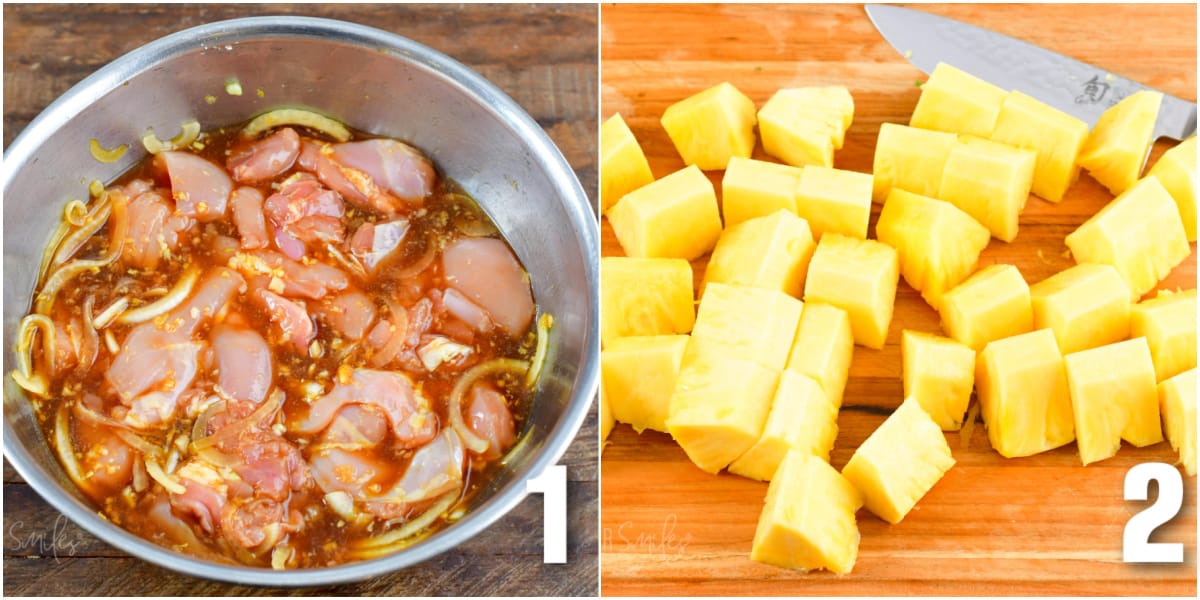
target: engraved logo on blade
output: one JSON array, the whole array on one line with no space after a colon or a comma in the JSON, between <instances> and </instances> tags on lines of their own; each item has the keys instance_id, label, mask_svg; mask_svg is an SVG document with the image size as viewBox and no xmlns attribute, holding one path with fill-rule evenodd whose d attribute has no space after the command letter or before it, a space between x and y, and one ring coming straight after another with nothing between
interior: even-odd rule
<instances>
[{"instance_id":1,"label":"engraved logo on blade","mask_svg":"<svg viewBox=\"0 0 1200 600\"><path fill-rule=\"evenodd\" d=\"M1075 104L1097 104L1102 102L1110 89L1110 85L1101 79L1099 75L1095 75L1091 79L1084 83L1083 93L1075 98Z\"/></svg>"}]
</instances>

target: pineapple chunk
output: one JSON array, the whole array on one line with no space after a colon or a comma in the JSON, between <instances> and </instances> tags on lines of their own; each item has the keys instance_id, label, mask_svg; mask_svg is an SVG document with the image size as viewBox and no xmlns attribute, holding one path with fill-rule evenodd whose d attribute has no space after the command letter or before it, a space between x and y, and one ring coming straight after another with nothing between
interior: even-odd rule
<instances>
[{"instance_id":1,"label":"pineapple chunk","mask_svg":"<svg viewBox=\"0 0 1200 600\"><path fill-rule=\"evenodd\" d=\"M1130 329L1130 305L1128 289L1114 268L1108 265L1085 263L1064 270L1030 287L1035 329L1051 328L1063 355L1127 339Z\"/></svg>"},{"instance_id":2,"label":"pineapple chunk","mask_svg":"<svg viewBox=\"0 0 1200 600\"><path fill-rule=\"evenodd\" d=\"M845 132L853 118L853 101L847 89L838 85L825 88L803 88L781 89L765 104L758 114L759 128L766 153L794 166L817 165L829 167L833 165L833 151L842 147Z\"/></svg>"},{"instance_id":3,"label":"pineapple chunk","mask_svg":"<svg viewBox=\"0 0 1200 600\"><path fill-rule=\"evenodd\" d=\"M634 257L653 257L695 259L711 250L719 237L722 229L715 192L711 181L695 166L683 169L627 194L610 209L608 216L614 232L626 255Z\"/></svg>"},{"instance_id":4,"label":"pineapple chunk","mask_svg":"<svg viewBox=\"0 0 1200 600\"><path fill-rule=\"evenodd\" d=\"M646 259L622 257L603 257L601 261L601 342L606 347L619 337L687 333L691 331L695 320L695 308L693 292L693 276L690 264L683 259Z\"/></svg>"},{"instance_id":5,"label":"pineapple chunk","mask_svg":"<svg viewBox=\"0 0 1200 600\"><path fill-rule=\"evenodd\" d=\"M729 466L729 472L760 481L769 481L789 450L806 452L828 462L837 432L837 410L826 398L818 382L808 376L784 370L780 376L763 433L755 444Z\"/></svg>"},{"instance_id":6,"label":"pineapple chunk","mask_svg":"<svg viewBox=\"0 0 1200 600\"><path fill-rule=\"evenodd\" d=\"M670 402L667 430L693 462L704 471L715 474L739 457L759 439L771 407L771 402L779 377L778 373L754 361L744 359L722 347L693 338L689 343Z\"/></svg>"},{"instance_id":7,"label":"pineapple chunk","mask_svg":"<svg viewBox=\"0 0 1200 600\"><path fill-rule=\"evenodd\" d=\"M1000 112L1006 93L1003 89L991 84L946 63L939 63L921 87L921 94L910 121L910 126L927 129L985 137L991 134Z\"/></svg>"},{"instance_id":8,"label":"pineapple chunk","mask_svg":"<svg viewBox=\"0 0 1200 600\"><path fill-rule=\"evenodd\" d=\"M1079 165L1088 170L1090 175L1116 195L1121 194L1139 178L1154 137L1153 132L1162 100L1162 92L1141 90L1125 98L1105 111L1097 122L1082 148L1078 160Z\"/></svg>"},{"instance_id":9,"label":"pineapple chunk","mask_svg":"<svg viewBox=\"0 0 1200 600\"><path fill-rule=\"evenodd\" d=\"M949 338L908 330L902 332L901 346L903 370L903 388L905 398L913 398L943 431L958 431L962 426L963 418L968 406L973 388L976 352L963 344Z\"/></svg>"},{"instance_id":10,"label":"pineapple chunk","mask_svg":"<svg viewBox=\"0 0 1200 600\"><path fill-rule=\"evenodd\" d=\"M1079 451L1083 466L1115 456L1123 439L1140 448L1163 441L1162 430L1154 369L1148 346L1144 337L1128 340L1066 355L1065 361Z\"/></svg>"},{"instance_id":11,"label":"pineapple chunk","mask_svg":"<svg viewBox=\"0 0 1200 600\"><path fill-rule=\"evenodd\" d=\"M1164 153L1150 170L1149 175L1156 177L1175 201L1182 219L1188 242L1195 242L1197 238L1196 177L1197 160L1196 136L1192 136Z\"/></svg>"},{"instance_id":12,"label":"pineapple chunk","mask_svg":"<svg viewBox=\"0 0 1200 600\"><path fill-rule=\"evenodd\" d=\"M996 264L981 269L942 296L940 313L942 326L949 336L978 352L992 341L1033 331L1033 316L1030 289L1017 267L1012 265Z\"/></svg>"},{"instance_id":13,"label":"pineapple chunk","mask_svg":"<svg viewBox=\"0 0 1200 600\"><path fill-rule=\"evenodd\" d=\"M931 197L938 197L946 163L957 136L953 134L914 128L892 123L883 123L880 128L873 161L873 201L883 203L891 190L895 188Z\"/></svg>"},{"instance_id":14,"label":"pineapple chunk","mask_svg":"<svg viewBox=\"0 0 1200 600\"><path fill-rule=\"evenodd\" d=\"M786 363L803 307L802 301L779 291L713 282L708 286L699 307L693 331L693 339L706 341L722 348L733 356L746 357L774 371L782 370Z\"/></svg>"},{"instance_id":15,"label":"pineapple chunk","mask_svg":"<svg viewBox=\"0 0 1200 600\"><path fill-rule=\"evenodd\" d=\"M1065 242L1077 262L1093 262L1113 265L1128 285L1135 301L1155 286L1191 253L1178 209L1157 178L1149 177L1141 180L1103 208L1086 222L1066 237Z\"/></svg>"},{"instance_id":16,"label":"pineapple chunk","mask_svg":"<svg viewBox=\"0 0 1200 600\"><path fill-rule=\"evenodd\" d=\"M599 400L599 417L601 442L605 443L615 425L615 420L612 415L607 398L602 379L600 383Z\"/></svg>"},{"instance_id":17,"label":"pineapple chunk","mask_svg":"<svg viewBox=\"0 0 1200 600\"><path fill-rule=\"evenodd\" d=\"M601 211L605 212L622 197L627 193L652 182L654 178L642 149L621 115L617 113L603 123L601 130Z\"/></svg>"},{"instance_id":18,"label":"pineapple chunk","mask_svg":"<svg viewBox=\"0 0 1200 600\"><path fill-rule=\"evenodd\" d=\"M787 210L780 210L771 215L752 219L726 229L722 233L707 265L701 290L702 298L707 284L715 282L778 290L795 297L801 296L808 266L815 244L807 222Z\"/></svg>"},{"instance_id":19,"label":"pineapple chunk","mask_svg":"<svg viewBox=\"0 0 1200 600\"><path fill-rule=\"evenodd\" d=\"M1160 291L1156 298L1144 301L1132 307L1130 318L1130 337L1146 337L1155 368L1156 380L1161 382L1179 373L1197 367L1197 325L1196 321L1197 307L1197 296L1195 288L1178 293Z\"/></svg>"},{"instance_id":20,"label":"pineapple chunk","mask_svg":"<svg viewBox=\"0 0 1200 600\"><path fill-rule=\"evenodd\" d=\"M722 208L725 224L728 228L753 218L770 215L781 209L796 212L795 188L800 179L802 170L792 166L738 157L730 159L722 180Z\"/></svg>"},{"instance_id":21,"label":"pineapple chunk","mask_svg":"<svg viewBox=\"0 0 1200 600\"><path fill-rule=\"evenodd\" d=\"M1010 458L1028 456L1068 444L1075 439L1075 424L1063 358L1052 332L1048 328L990 342L980 354L976 366L976 387L983 417L986 423L991 444L1002 456Z\"/></svg>"},{"instance_id":22,"label":"pineapple chunk","mask_svg":"<svg viewBox=\"0 0 1200 600\"><path fill-rule=\"evenodd\" d=\"M819 240L822 234L828 231L862 239L866 239L871 207L871 198L874 178L869 174L817 166L804 167L795 190L795 212L808 221L815 238Z\"/></svg>"},{"instance_id":23,"label":"pineapple chunk","mask_svg":"<svg viewBox=\"0 0 1200 600\"><path fill-rule=\"evenodd\" d=\"M640 336L619 338L604 348L601 354L602 376L612 416L616 421L630 424L639 434L646 429L667 432L666 421L669 415L670 402L689 338L687 335L663 335L659 336Z\"/></svg>"},{"instance_id":24,"label":"pineapple chunk","mask_svg":"<svg viewBox=\"0 0 1200 600\"><path fill-rule=\"evenodd\" d=\"M795 338L785 369L811 377L819 382L826 398L835 409L840 408L852 358L854 342L849 314L844 310L831 305L808 301L804 306Z\"/></svg>"},{"instance_id":25,"label":"pineapple chunk","mask_svg":"<svg viewBox=\"0 0 1200 600\"><path fill-rule=\"evenodd\" d=\"M921 293L923 298L936 310L940 307L941 296L959 283L974 271L980 254L990 240L989 231L965 213L948 202L893 188L881 212L875 228L878 240L896 249L901 272L907 282Z\"/></svg>"},{"instance_id":26,"label":"pineapple chunk","mask_svg":"<svg viewBox=\"0 0 1200 600\"><path fill-rule=\"evenodd\" d=\"M816 249L810 262L805 289L804 301L829 304L843 309L848 313L855 342L873 349L881 349L885 343L893 312L899 276L899 266L896 251L892 247L874 240L860 240L832 233L823 236Z\"/></svg>"},{"instance_id":27,"label":"pineapple chunk","mask_svg":"<svg viewBox=\"0 0 1200 600\"><path fill-rule=\"evenodd\" d=\"M908 398L858 448L843 469L842 474L862 493L866 508L889 523L898 524L923 496L936 484L955 462L942 431L914 398Z\"/></svg>"},{"instance_id":28,"label":"pineapple chunk","mask_svg":"<svg viewBox=\"0 0 1200 600\"><path fill-rule=\"evenodd\" d=\"M828 123L833 134L833 144L835 149L842 149L844 141L844 135L852 123L854 112L854 100L845 86L824 86L780 89L768 102L772 107L769 113L777 113L782 116L797 115Z\"/></svg>"},{"instance_id":29,"label":"pineapple chunk","mask_svg":"<svg viewBox=\"0 0 1200 600\"><path fill-rule=\"evenodd\" d=\"M803 571L824 569L841 574L850 573L856 560L860 537L854 514L863 504L861 495L847 479L826 462L806 453L793 451L785 456L769 485L764 507L758 522L751 550L751 560Z\"/></svg>"},{"instance_id":30,"label":"pineapple chunk","mask_svg":"<svg viewBox=\"0 0 1200 600\"><path fill-rule=\"evenodd\" d=\"M1068 188L1077 180L1079 170L1077 158L1088 134L1088 127L1086 123L1020 92L1014 91L1005 96L996 125L988 139L994 141L1032 150L1037 153L1031 191L1045 200L1056 203L1062 200Z\"/></svg>"},{"instance_id":31,"label":"pineapple chunk","mask_svg":"<svg viewBox=\"0 0 1200 600\"><path fill-rule=\"evenodd\" d=\"M995 238L1010 243L1017 236L1019 215L1024 209L1030 190L1037 155L1034 151L969 136L960 136L958 142L951 148L941 182L938 198L955 205L987 228Z\"/></svg>"},{"instance_id":32,"label":"pineapple chunk","mask_svg":"<svg viewBox=\"0 0 1200 600\"><path fill-rule=\"evenodd\" d=\"M732 156L750 158L756 141L754 127L756 123L754 102L730 83L724 82L717 86L707 89L668 107L661 118L661 123L685 163L706 170L724 169Z\"/></svg>"},{"instance_id":33,"label":"pineapple chunk","mask_svg":"<svg viewBox=\"0 0 1200 600\"><path fill-rule=\"evenodd\" d=\"M1172 377L1158 384L1158 399L1164 425L1164 433L1172 448L1179 453L1182 466L1188 476L1195 476L1197 472L1197 462L1196 369L1193 368Z\"/></svg>"}]
</instances>

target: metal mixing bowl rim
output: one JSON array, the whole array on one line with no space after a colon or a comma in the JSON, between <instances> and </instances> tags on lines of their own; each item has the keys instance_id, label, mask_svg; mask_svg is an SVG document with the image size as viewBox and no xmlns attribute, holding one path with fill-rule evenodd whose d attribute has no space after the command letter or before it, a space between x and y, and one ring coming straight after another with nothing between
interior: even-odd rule
<instances>
[{"instance_id":1,"label":"metal mixing bowl rim","mask_svg":"<svg viewBox=\"0 0 1200 600\"><path fill-rule=\"evenodd\" d=\"M434 70L496 112L499 118L532 148L565 201L565 209L579 229L591 298L598 298L598 267L591 258L598 255L598 226L583 188L562 154L537 123L507 95L477 73L447 55L399 35L366 26L332 19L290 16L265 16L225 20L190 28L159 39L126 54L79 82L40 113L4 152L2 179L4 191L44 139L97 99L138 74L183 52L262 38L318 38L387 51ZM35 466L33 458L19 442L5 418L3 451L17 472L52 506L92 534L125 552L184 574L238 584L296 587L354 582L404 568L437 556L478 534L519 504L527 494L523 480L517 479L454 525L408 549L386 557L331 567L282 571L210 562L177 553L134 535L99 517L93 509L62 490L59 483ZM533 477L557 463L585 420L598 384L598 358L593 348L599 331L595 318L586 319L585 346L573 395L541 453L532 460L527 472Z\"/></svg>"}]
</instances>

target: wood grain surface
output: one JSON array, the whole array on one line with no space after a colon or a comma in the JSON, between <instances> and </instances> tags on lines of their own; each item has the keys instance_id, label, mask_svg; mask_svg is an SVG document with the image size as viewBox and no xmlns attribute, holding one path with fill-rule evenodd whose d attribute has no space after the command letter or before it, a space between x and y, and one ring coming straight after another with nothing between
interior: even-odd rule
<instances>
[{"instance_id":1,"label":"wood grain surface","mask_svg":"<svg viewBox=\"0 0 1200 600\"><path fill-rule=\"evenodd\" d=\"M597 7L593 5L184 5L4 5L4 145L8 145L32 118L71 86L116 57L167 34L212 21L245 16L291 14L342 19L391 31L438 49L490 79L530 113L558 145L593 199L597 188ZM119 552L80 529L48 505L5 463L3 474L4 595L351 595L595 595L597 591L598 457L596 419L590 417L561 461L568 471L568 564L543 565L541 496L532 495L488 530L452 551L408 569L352 585L290 590L225 585L174 573Z\"/></svg>"},{"instance_id":2,"label":"wood grain surface","mask_svg":"<svg viewBox=\"0 0 1200 600\"><path fill-rule=\"evenodd\" d=\"M1123 500L1123 478L1131 466L1147 461L1175 462L1167 443L1138 450L1125 444L1115 458L1083 468L1074 444L1033 457L1006 460L991 449L981 426L965 445L957 433L946 434L957 463L900 524L892 526L864 510L857 514L862 537L856 569L843 578L823 571L804 574L752 562L748 556L767 485L727 474L709 476L693 466L667 435L617 425L602 455L601 581L603 595L1169 595L1196 595L1196 478L1185 478L1184 509L1151 539L1185 544L1184 565L1132 565L1121 562L1123 525L1146 505ZM855 119L834 162L840 168L869 173L880 123L907 123L924 77L877 34L860 5L683 6L605 5L601 8L601 118L620 112L644 148L656 178L685 166L658 121L666 106L725 80L732 82L760 106L780 87L840 84L849 87L856 104ZM926 5L923 9L1016 36L1190 100L1196 99L1196 5ZM840 470L858 446L902 400L900 337L902 329L940 332L937 314L902 280L886 346L881 352L856 347L831 463ZM1030 199L1014 244L991 241L979 264L1016 263L1031 284L1072 265L1062 238L1113 197L1085 174L1060 205ZM1192 254L1160 287L1195 288L1195 245ZM602 223L602 253L620 256L620 247L606 219ZM704 258L693 262L697 285L703 276ZM718 189L722 171L707 173ZM1157 143L1151 161L1171 144ZM759 146L754 157L768 159Z\"/></svg>"}]
</instances>

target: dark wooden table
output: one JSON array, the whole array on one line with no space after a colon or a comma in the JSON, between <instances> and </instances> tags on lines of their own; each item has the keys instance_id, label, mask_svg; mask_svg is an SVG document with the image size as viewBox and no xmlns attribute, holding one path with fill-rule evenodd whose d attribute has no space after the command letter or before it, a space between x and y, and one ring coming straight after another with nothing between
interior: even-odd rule
<instances>
[{"instance_id":1,"label":"dark wooden table","mask_svg":"<svg viewBox=\"0 0 1200 600\"><path fill-rule=\"evenodd\" d=\"M471 67L500 87L535 118L561 149L593 201L597 187L597 5L316 5L4 5L4 143L6 147L39 112L74 84L117 57L161 36L208 22L244 16L290 14L335 18L389 30L440 50ZM598 437L594 410L561 462L568 468L568 562L564 565L543 565L541 496L532 495L488 530L456 549L407 570L351 585L293 590L232 586L177 574L117 551L73 524L47 504L5 463L3 473L3 595L273 595L277 594L358 595L595 595L598 591Z\"/></svg>"}]
</instances>

